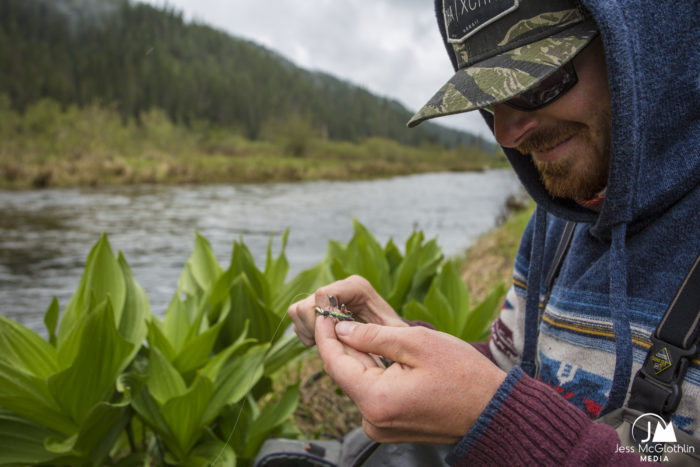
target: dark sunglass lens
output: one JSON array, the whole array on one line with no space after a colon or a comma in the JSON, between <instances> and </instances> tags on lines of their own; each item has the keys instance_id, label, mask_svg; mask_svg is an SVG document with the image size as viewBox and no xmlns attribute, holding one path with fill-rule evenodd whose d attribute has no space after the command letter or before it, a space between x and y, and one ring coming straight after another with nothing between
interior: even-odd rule
<instances>
[{"instance_id":1,"label":"dark sunglass lens","mask_svg":"<svg viewBox=\"0 0 700 467\"><path fill-rule=\"evenodd\" d=\"M565 93L575 85L577 81L577 77L572 62L568 63L540 83L534 88L524 92L517 96L505 102L516 109L529 111L536 110L549 104Z\"/></svg>"}]
</instances>

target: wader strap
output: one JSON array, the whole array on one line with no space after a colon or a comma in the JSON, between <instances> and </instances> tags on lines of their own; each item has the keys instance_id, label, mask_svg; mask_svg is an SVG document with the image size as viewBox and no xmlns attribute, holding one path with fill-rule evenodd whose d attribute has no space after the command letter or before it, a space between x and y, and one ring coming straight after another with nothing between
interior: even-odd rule
<instances>
[{"instance_id":1,"label":"wader strap","mask_svg":"<svg viewBox=\"0 0 700 467\"><path fill-rule=\"evenodd\" d=\"M553 259L545 281L545 289L547 294L547 298L545 301L545 306L551 291L554 283L558 275L567 252L577 223L569 221L565 225L561 236Z\"/></svg>"},{"instance_id":2,"label":"wader strap","mask_svg":"<svg viewBox=\"0 0 700 467\"><path fill-rule=\"evenodd\" d=\"M677 408L681 398L681 385L693 357L698 353L700 337L700 255L699 255L651 338L652 345L641 368L637 373L633 382L628 407L646 413L654 412L668 419Z\"/></svg>"},{"instance_id":3,"label":"wader strap","mask_svg":"<svg viewBox=\"0 0 700 467\"><path fill-rule=\"evenodd\" d=\"M552 293L552 289L561 269L562 264L567 253L576 227L576 223L571 221L567 221L563 229L554 255L545 278L545 294L539 304L538 311L538 320L537 331L539 331L539 323ZM525 348L523 352L521 360L521 368L533 368L533 376L537 376L538 366L536 356L536 349ZM535 338L534 346L536 347L537 343Z\"/></svg>"}]
</instances>

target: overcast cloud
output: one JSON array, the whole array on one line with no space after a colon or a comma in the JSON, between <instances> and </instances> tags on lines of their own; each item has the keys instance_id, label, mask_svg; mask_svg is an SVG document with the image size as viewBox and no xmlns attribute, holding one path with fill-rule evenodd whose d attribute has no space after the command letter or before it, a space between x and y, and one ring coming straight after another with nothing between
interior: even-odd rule
<instances>
[{"instance_id":1,"label":"overcast cloud","mask_svg":"<svg viewBox=\"0 0 700 467\"><path fill-rule=\"evenodd\" d=\"M363 87L376 94L396 99L412 111L416 111L451 77L452 69L436 26L432 1L427 0L145 0L158 6L167 6L183 12L186 20L205 23L239 37L246 38L276 51L303 68L323 71ZM436 122L491 138L491 133L476 112L450 117L443 117Z\"/></svg>"}]
</instances>

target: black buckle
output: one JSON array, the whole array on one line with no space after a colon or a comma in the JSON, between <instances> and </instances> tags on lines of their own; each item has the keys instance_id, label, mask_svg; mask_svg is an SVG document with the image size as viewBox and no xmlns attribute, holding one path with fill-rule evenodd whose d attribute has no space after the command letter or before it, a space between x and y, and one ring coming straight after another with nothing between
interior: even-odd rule
<instances>
[{"instance_id":1,"label":"black buckle","mask_svg":"<svg viewBox=\"0 0 700 467\"><path fill-rule=\"evenodd\" d=\"M638 372L633 382L630 400L628 406L646 413L651 412L667 417L677 409L682 396L681 385L687 371L691 359L698 351L698 344L696 343L688 349L680 348L652 336L652 346L649 351L642 367Z\"/></svg>"}]
</instances>

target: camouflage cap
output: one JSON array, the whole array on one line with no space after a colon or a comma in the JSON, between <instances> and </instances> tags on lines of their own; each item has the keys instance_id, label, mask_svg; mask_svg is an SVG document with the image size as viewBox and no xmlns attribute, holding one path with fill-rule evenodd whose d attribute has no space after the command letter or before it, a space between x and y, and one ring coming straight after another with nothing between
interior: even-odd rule
<instances>
[{"instance_id":1,"label":"camouflage cap","mask_svg":"<svg viewBox=\"0 0 700 467\"><path fill-rule=\"evenodd\" d=\"M442 6L446 40L455 52L458 70L455 74L407 124L412 127L430 118L475 110L507 100L529 89L550 75L580 52L598 33L596 24L578 1L570 0L437 0Z\"/></svg>"}]
</instances>

